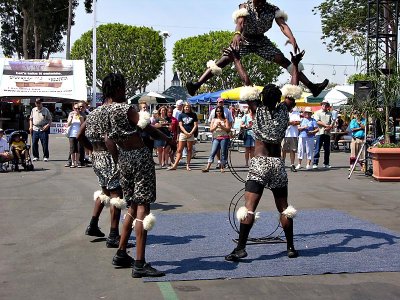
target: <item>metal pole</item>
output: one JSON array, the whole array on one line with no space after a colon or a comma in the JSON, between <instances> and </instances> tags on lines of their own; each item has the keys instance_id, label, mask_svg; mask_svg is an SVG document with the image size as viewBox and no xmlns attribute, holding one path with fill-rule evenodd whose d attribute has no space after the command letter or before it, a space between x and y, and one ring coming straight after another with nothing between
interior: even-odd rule
<instances>
[{"instance_id":1,"label":"metal pole","mask_svg":"<svg viewBox=\"0 0 400 300\"><path fill-rule=\"evenodd\" d=\"M161 33L163 37L163 46L166 53L166 41L167 37L169 37L170 36L168 32L166 31L164 31ZM166 89L166 58L165 56L164 67L164 89L163 91L167 90Z\"/></svg>"},{"instance_id":2,"label":"metal pole","mask_svg":"<svg viewBox=\"0 0 400 300\"><path fill-rule=\"evenodd\" d=\"M72 14L72 0L69 0L68 15L67 35L66 50L66 59L69 60L70 58L70 44L71 32Z\"/></svg>"},{"instance_id":3,"label":"metal pole","mask_svg":"<svg viewBox=\"0 0 400 300\"><path fill-rule=\"evenodd\" d=\"M166 60L165 58L164 65L164 80L163 93L166 89ZM167 36L165 35L163 35L163 45L166 52L166 40Z\"/></svg>"},{"instance_id":4,"label":"metal pole","mask_svg":"<svg viewBox=\"0 0 400 300\"><path fill-rule=\"evenodd\" d=\"M96 6L97 0L93 1L93 39L92 37L93 42L92 49L93 47L92 57L93 65L92 63L93 71L92 69L93 74L92 79L92 100L91 105L94 109L96 106L96 86L97 76L96 72L97 64L96 66L97 58L97 50L96 29L97 25L96 14Z\"/></svg>"}]
</instances>

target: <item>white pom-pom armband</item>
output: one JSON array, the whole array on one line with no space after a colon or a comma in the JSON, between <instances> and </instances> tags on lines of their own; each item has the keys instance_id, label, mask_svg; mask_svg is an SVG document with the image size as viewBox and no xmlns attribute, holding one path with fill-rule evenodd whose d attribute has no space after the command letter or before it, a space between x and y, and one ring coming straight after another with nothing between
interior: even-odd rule
<instances>
[{"instance_id":1,"label":"white pom-pom armband","mask_svg":"<svg viewBox=\"0 0 400 300\"><path fill-rule=\"evenodd\" d=\"M242 87L240 91L240 99L244 101L250 100L248 101L257 100L258 100L261 91L257 88L252 86L244 86L246 87Z\"/></svg>"},{"instance_id":2,"label":"white pom-pom armband","mask_svg":"<svg viewBox=\"0 0 400 300\"><path fill-rule=\"evenodd\" d=\"M287 218L291 218L292 219L296 216L297 212L297 211L293 206L289 205L281 214L287 217Z\"/></svg>"},{"instance_id":3,"label":"white pom-pom armband","mask_svg":"<svg viewBox=\"0 0 400 300\"><path fill-rule=\"evenodd\" d=\"M215 75L221 75L222 73L222 68L218 67L216 63L214 62L216 61L211 60L207 62L207 68L209 68L210 69L212 74Z\"/></svg>"},{"instance_id":4,"label":"white pom-pom armband","mask_svg":"<svg viewBox=\"0 0 400 300\"><path fill-rule=\"evenodd\" d=\"M277 10L275 13L275 19L282 18L283 18L286 23L288 20L288 16L286 12L282 10Z\"/></svg>"},{"instance_id":5,"label":"white pom-pom armband","mask_svg":"<svg viewBox=\"0 0 400 300\"><path fill-rule=\"evenodd\" d=\"M247 9L245 8L241 8L233 12L232 17L233 20L235 24L237 23L237 19L240 17L245 17L249 15L249 13Z\"/></svg>"},{"instance_id":6,"label":"white pom-pom armband","mask_svg":"<svg viewBox=\"0 0 400 300\"><path fill-rule=\"evenodd\" d=\"M150 114L148 112L144 111L140 111L139 114L139 120L137 124L137 126L143 129L149 124L150 124Z\"/></svg>"}]
</instances>

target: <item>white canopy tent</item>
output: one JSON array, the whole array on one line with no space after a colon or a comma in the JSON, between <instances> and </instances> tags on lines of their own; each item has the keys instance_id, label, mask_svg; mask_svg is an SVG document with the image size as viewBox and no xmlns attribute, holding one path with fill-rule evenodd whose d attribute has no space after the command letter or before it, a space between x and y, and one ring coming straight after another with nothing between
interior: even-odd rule
<instances>
[{"instance_id":1,"label":"white canopy tent","mask_svg":"<svg viewBox=\"0 0 400 300\"><path fill-rule=\"evenodd\" d=\"M344 91L339 90L335 88L331 90L325 95L324 100L328 101L333 107L337 107L338 106L347 104L348 99L352 96L352 94Z\"/></svg>"}]
</instances>

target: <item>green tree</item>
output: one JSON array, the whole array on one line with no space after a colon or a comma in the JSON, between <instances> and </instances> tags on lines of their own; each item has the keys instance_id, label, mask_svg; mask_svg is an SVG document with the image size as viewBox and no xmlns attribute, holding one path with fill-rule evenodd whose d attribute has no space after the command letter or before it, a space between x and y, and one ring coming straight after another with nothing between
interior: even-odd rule
<instances>
[{"instance_id":1,"label":"green tree","mask_svg":"<svg viewBox=\"0 0 400 300\"><path fill-rule=\"evenodd\" d=\"M343 54L347 52L360 59L364 59L366 55L366 40L367 26L368 4L368 0L325 0L319 5L314 7L313 11L315 14L319 13L321 17L322 29L322 36L321 38L327 46L328 51L336 51Z\"/></svg>"},{"instance_id":2,"label":"green tree","mask_svg":"<svg viewBox=\"0 0 400 300\"><path fill-rule=\"evenodd\" d=\"M361 73L358 73L350 75L347 81L350 84L354 84L356 80L357 81L363 81L370 80L370 76L367 74Z\"/></svg>"},{"instance_id":3,"label":"green tree","mask_svg":"<svg viewBox=\"0 0 400 300\"><path fill-rule=\"evenodd\" d=\"M20 58L30 59L33 58L48 58L53 53L64 51L63 36L67 30L68 18L68 4L69 0L4 0L0 2L0 15L2 32L1 41L1 45L5 56L12 56L16 55ZM78 4L78 0L73 0L72 5L74 10ZM74 16L72 15L72 25Z\"/></svg>"},{"instance_id":4,"label":"green tree","mask_svg":"<svg viewBox=\"0 0 400 300\"><path fill-rule=\"evenodd\" d=\"M198 77L205 71L207 61L219 59L222 54L222 50L229 45L232 39L232 32L228 31L215 31L207 34L182 39L176 42L173 49L173 56L174 62L173 67L174 71L178 71L182 82L187 82ZM270 63L255 55L249 55L242 58L242 62L254 84L259 85L264 85L276 81L281 72L280 67L274 63ZM228 66L223 69L222 75L214 77L207 81L207 84L202 87L203 91L212 91L237 87L243 85L235 69Z\"/></svg>"},{"instance_id":5,"label":"green tree","mask_svg":"<svg viewBox=\"0 0 400 300\"><path fill-rule=\"evenodd\" d=\"M126 77L127 83L127 96L129 97L134 95L137 90L142 91L149 83L157 78L161 71L165 60L165 52L162 38L159 32L147 27L138 27L120 24L107 24L101 25L97 28L97 67L96 71L97 75L97 86L101 88L101 79L111 72L117 73L121 73ZM92 84L93 67L92 54L92 29L82 35L74 44L71 50L71 59L84 59L85 63L87 83L90 87Z\"/></svg>"},{"instance_id":6,"label":"green tree","mask_svg":"<svg viewBox=\"0 0 400 300\"><path fill-rule=\"evenodd\" d=\"M368 24L368 3L370 2L371 15L376 19L377 11L377 1L363 0L325 0L319 5L313 8L313 13L321 15L322 31L322 36L321 38L329 51L336 51L340 53L349 53L355 57L361 63L366 60ZM395 1L381 1L381 5L386 4L381 7L380 14L386 15L386 18L391 16L387 13L395 11ZM388 32L394 32L399 29L395 28L396 22L388 21L386 23Z\"/></svg>"}]
</instances>

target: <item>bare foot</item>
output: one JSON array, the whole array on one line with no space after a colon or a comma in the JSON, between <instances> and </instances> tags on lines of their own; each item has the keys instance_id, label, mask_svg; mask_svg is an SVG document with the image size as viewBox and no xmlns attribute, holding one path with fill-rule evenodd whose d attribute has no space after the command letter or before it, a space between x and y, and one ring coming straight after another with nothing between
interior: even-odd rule
<instances>
[{"instance_id":1,"label":"bare foot","mask_svg":"<svg viewBox=\"0 0 400 300\"><path fill-rule=\"evenodd\" d=\"M191 171L191 167L190 169L189 165L186 166L187 171Z\"/></svg>"},{"instance_id":2,"label":"bare foot","mask_svg":"<svg viewBox=\"0 0 400 300\"><path fill-rule=\"evenodd\" d=\"M224 173L225 171L222 167L220 170L221 173Z\"/></svg>"},{"instance_id":3,"label":"bare foot","mask_svg":"<svg viewBox=\"0 0 400 300\"><path fill-rule=\"evenodd\" d=\"M176 170L177 168L178 167L170 166L172 167L168 167L167 170L172 171L172 170Z\"/></svg>"}]
</instances>

